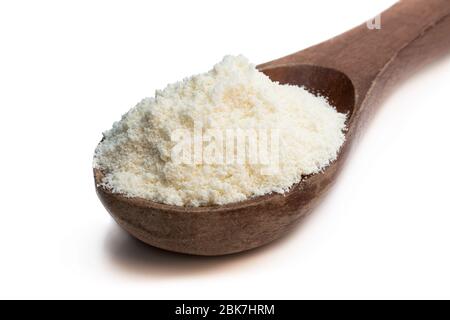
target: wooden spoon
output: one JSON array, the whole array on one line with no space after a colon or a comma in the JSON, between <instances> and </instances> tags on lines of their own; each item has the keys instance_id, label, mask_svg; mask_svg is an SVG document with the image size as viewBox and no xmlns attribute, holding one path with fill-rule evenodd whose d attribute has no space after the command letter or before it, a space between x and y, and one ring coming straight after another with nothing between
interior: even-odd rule
<instances>
[{"instance_id":1,"label":"wooden spoon","mask_svg":"<svg viewBox=\"0 0 450 320\"><path fill-rule=\"evenodd\" d=\"M346 141L337 159L321 173L307 177L284 195L271 194L238 203L222 206L192 208L166 205L138 198L128 198L120 194L112 193L99 185L104 174L98 170L94 172L97 192L101 201L119 225L135 237L153 246L177 252L200 255L225 255L255 248L268 243L282 236L314 208L335 180L349 152L350 146L369 118L370 114L381 99L397 83L419 67L450 51L450 0L406 0L398 3L381 15L381 29L372 29L365 24L328 41L289 56L258 66L260 70L276 81L302 86L328 97L337 110L350 114L347 126Z\"/></svg>"}]
</instances>

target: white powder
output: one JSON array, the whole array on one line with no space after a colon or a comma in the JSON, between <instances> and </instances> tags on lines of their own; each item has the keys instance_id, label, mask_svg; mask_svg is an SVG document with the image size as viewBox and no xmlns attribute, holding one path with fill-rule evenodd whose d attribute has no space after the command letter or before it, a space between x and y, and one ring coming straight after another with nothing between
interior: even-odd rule
<instances>
[{"instance_id":1,"label":"white powder","mask_svg":"<svg viewBox=\"0 0 450 320\"><path fill-rule=\"evenodd\" d=\"M139 197L162 203L181 206L195 206L218 205L236 202L273 192L284 193L305 175L317 173L334 160L343 142L346 116L337 112L324 98L315 96L303 88L275 83L249 63L243 56L227 56L210 71L167 86L163 91L157 91L154 98L146 98L114 124L112 129L104 133L104 140L97 148L94 159L94 167L102 170L105 174L103 186L130 197ZM260 147L268 140L267 146L272 162L210 163L201 158L189 163L179 163L173 152L177 142L173 140L173 132L195 132L199 123L203 126L199 133L204 133L210 129L218 129L222 132L239 129L262 130L261 132L278 132L278 137L257 135L256 142ZM235 147L223 152L236 156L238 152L237 141ZM247 138L244 142L247 151L256 145ZM227 145L216 144L221 147L227 149ZM199 145L205 147L205 142Z\"/></svg>"}]
</instances>

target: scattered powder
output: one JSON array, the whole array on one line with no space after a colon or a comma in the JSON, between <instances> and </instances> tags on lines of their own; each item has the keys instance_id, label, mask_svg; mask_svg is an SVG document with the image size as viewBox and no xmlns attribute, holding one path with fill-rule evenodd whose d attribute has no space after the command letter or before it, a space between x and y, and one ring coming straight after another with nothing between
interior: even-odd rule
<instances>
[{"instance_id":1,"label":"scattered powder","mask_svg":"<svg viewBox=\"0 0 450 320\"><path fill-rule=\"evenodd\" d=\"M345 139L345 115L337 112L323 97L319 97L298 86L282 85L272 81L252 65L242 56L227 56L210 71L167 86L163 91L157 91L154 98L146 98L114 124L112 129L104 133L104 138L95 152L94 166L106 173L102 185L110 190L131 197L139 197L161 203L182 206L220 205L240 201L273 192L284 193L301 180L302 176L319 172L337 157L338 152ZM201 141L200 163L195 155L188 157L192 162L181 161L174 151L179 144L173 137L175 132L184 132L186 136L196 137L195 132L204 134L214 128L226 136L226 132L238 132L238 137L227 141L236 144L224 145L216 136L213 142L220 148L214 150L220 159L216 162L208 162L201 158L206 152L205 142ZM246 155L257 144L262 151L266 144L270 162L234 161L224 163L220 151L238 158L238 139L242 129L258 133L255 140L244 139ZM194 150L198 141L186 144Z\"/></svg>"}]
</instances>

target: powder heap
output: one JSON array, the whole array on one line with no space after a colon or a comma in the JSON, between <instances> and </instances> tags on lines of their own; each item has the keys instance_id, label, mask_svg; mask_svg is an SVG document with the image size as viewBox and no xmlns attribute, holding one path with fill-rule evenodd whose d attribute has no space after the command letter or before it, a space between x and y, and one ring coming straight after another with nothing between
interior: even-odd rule
<instances>
[{"instance_id":1,"label":"powder heap","mask_svg":"<svg viewBox=\"0 0 450 320\"><path fill-rule=\"evenodd\" d=\"M157 91L154 98L146 98L114 124L112 129L104 133L104 138L97 148L94 157L94 167L101 170L105 175L101 186L129 197L139 197L161 203L182 206L197 206L220 205L241 201L269 193L284 193L301 180L302 176L319 172L337 157L338 152L345 139L344 135L346 115L339 113L322 97L313 95L302 87L277 84L260 72L242 56L227 56L210 71L167 86L163 91ZM221 148L228 148L222 153L237 157L239 136L245 131L257 132L256 137L240 140L240 146L244 145L247 157L250 149L255 150L255 145L262 150L266 142L270 161L223 161ZM213 129L224 134L222 139L214 138L216 162L207 161L202 158L208 145L203 140L199 142L195 132L203 134ZM188 161L181 161L174 150L181 146L173 137L175 132L182 132L185 137L196 137L183 144L188 147L200 146L200 159L194 155L187 155ZM228 132L237 132L237 138L226 139ZM231 148L222 141L234 142Z\"/></svg>"}]
</instances>

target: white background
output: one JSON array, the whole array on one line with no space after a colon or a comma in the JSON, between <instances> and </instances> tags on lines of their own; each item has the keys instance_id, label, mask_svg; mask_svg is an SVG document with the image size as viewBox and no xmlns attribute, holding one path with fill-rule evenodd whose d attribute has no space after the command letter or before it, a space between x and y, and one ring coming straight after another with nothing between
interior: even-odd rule
<instances>
[{"instance_id":1,"label":"white background","mask_svg":"<svg viewBox=\"0 0 450 320\"><path fill-rule=\"evenodd\" d=\"M0 298L146 298L150 299L223 298L450 298L450 234L449 105L450 57L436 62L400 87L382 106L353 153L336 186L315 213L285 238L261 249L228 257L202 258L173 254L148 247L132 239L118 228L102 206L95 193L91 169L92 155L103 131L143 97L152 96L155 90L191 74L207 71L226 54L243 54L256 64L286 55L327 39L365 21L392 4L394 0L300 1L18 1L0 3L0 278Z\"/></svg>"}]
</instances>

